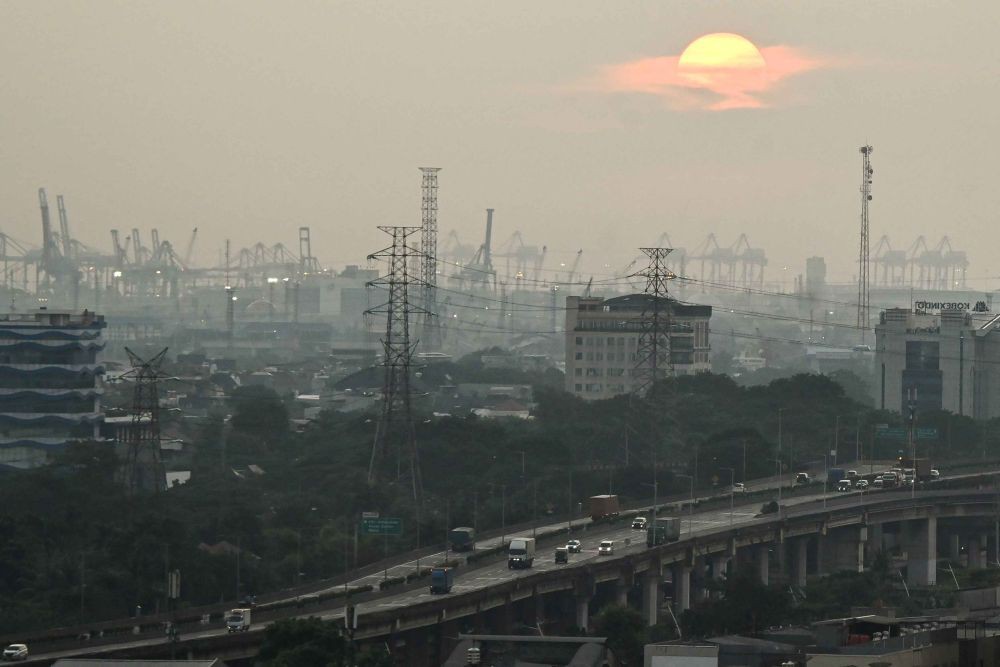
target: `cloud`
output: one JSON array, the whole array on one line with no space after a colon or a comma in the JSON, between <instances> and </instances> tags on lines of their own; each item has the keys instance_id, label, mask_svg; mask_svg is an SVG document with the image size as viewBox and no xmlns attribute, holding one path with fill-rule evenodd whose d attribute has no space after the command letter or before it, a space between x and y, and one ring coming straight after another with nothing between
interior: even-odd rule
<instances>
[{"instance_id":1,"label":"cloud","mask_svg":"<svg viewBox=\"0 0 1000 667\"><path fill-rule=\"evenodd\" d=\"M678 67L680 55L651 57L602 67L595 76L574 88L603 94L644 94L662 98L673 108L681 110L701 110L720 111L733 109L762 108L774 106L771 94L782 82L796 75L832 66L832 61L810 56L793 47L778 45L759 49L765 63L764 67L757 68L745 67Z\"/></svg>"}]
</instances>

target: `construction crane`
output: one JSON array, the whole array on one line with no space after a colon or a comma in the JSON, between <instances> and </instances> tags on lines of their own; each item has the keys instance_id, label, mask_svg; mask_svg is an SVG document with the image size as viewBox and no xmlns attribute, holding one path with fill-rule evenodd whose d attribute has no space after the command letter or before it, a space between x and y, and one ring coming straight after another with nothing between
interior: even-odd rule
<instances>
[{"instance_id":1,"label":"construction crane","mask_svg":"<svg viewBox=\"0 0 1000 667\"><path fill-rule=\"evenodd\" d=\"M588 298L591 296L591 292L593 280L593 276L590 276L586 285L583 295L584 298Z\"/></svg>"},{"instance_id":2,"label":"construction crane","mask_svg":"<svg viewBox=\"0 0 1000 667\"><path fill-rule=\"evenodd\" d=\"M42 257L43 267L48 271L54 258L55 249L53 246L51 223L46 192L44 188L39 188L38 192L42 219L42 232L43 238Z\"/></svg>"}]
</instances>

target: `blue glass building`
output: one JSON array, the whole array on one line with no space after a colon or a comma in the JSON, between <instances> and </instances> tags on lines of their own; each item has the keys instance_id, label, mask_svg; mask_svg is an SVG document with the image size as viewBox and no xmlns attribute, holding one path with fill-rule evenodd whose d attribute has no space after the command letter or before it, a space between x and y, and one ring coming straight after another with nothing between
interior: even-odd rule
<instances>
[{"instance_id":1,"label":"blue glass building","mask_svg":"<svg viewBox=\"0 0 1000 667\"><path fill-rule=\"evenodd\" d=\"M103 317L87 311L76 313L42 309L33 312L0 314L0 467L29 468L44 464L70 441L99 439L103 415L101 403L103 366L98 363L98 356L104 347L103 333L105 322Z\"/></svg>"}]
</instances>

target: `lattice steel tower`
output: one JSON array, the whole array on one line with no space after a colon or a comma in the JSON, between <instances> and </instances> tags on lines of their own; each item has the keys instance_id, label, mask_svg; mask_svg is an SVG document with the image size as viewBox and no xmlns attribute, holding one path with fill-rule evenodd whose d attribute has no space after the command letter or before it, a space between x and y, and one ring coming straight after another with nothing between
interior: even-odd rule
<instances>
[{"instance_id":1,"label":"lattice steel tower","mask_svg":"<svg viewBox=\"0 0 1000 667\"><path fill-rule=\"evenodd\" d=\"M421 253L407 244L407 238L421 230L421 227L382 226L378 228L392 237L392 245L369 256L369 260L378 259L388 261L388 272L382 277L368 283L368 287L388 290L388 301L366 311L366 316L386 315L385 335L382 340L384 376L383 380L381 413L376 429L368 472L368 484L373 484L385 475L391 439L395 435L396 471L397 482L403 479L403 458L409 458L408 469L414 500L419 501L422 496L422 484L412 411L410 381L413 353L416 345L409 337L410 316L414 314L426 314L426 310L409 303L409 286L414 285L422 286L422 281L410 274L410 265Z\"/></svg>"},{"instance_id":2,"label":"lattice steel tower","mask_svg":"<svg viewBox=\"0 0 1000 667\"><path fill-rule=\"evenodd\" d=\"M123 474L125 487L129 495L150 491L159 491L165 489L165 478L160 449L160 436L158 382L161 378L160 370L168 348L165 348L148 360L143 360L126 346L125 350L130 360L132 367L128 374L134 378L135 386L130 427L126 433L126 454Z\"/></svg>"},{"instance_id":3,"label":"lattice steel tower","mask_svg":"<svg viewBox=\"0 0 1000 667\"><path fill-rule=\"evenodd\" d=\"M649 263L646 269L638 274L646 277L645 298L641 320L641 331L638 342L634 389L637 394L645 396L656 381L673 375L670 339L671 311L667 283L675 275L667 268L666 259L672 248L641 248L642 252L649 257Z\"/></svg>"},{"instance_id":4,"label":"lattice steel tower","mask_svg":"<svg viewBox=\"0 0 1000 667\"><path fill-rule=\"evenodd\" d=\"M859 256L858 299L857 314L857 326L861 333L861 339L863 343L870 323L870 255L869 232L869 204L872 199L871 191L873 170L870 160L873 149L869 144L859 148L862 158L862 180L860 188L861 200L861 230Z\"/></svg>"},{"instance_id":5,"label":"lattice steel tower","mask_svg":"<svg viewBox=\"0 0 1000 667\"><path fill-rule=\"evenodd\" d=\"M421 234L421 251L422 255L420 276L423 283L422 304L426 312L423 314L421 340L426 350L439 350L441 345L441 331L436 322L437 304L437 251L438 173L440 168L424 167L420 169L422 173Z\"/></svg>"}]
</instances>

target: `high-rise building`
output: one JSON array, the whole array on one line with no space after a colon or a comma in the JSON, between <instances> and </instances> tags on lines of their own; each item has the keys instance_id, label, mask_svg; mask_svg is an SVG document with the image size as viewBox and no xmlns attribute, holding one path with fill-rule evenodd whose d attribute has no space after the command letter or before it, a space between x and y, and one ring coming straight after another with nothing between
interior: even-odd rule
<instances>
[{"instance_id":1,"label":"high-rise building","mask_svg":"<svg viewBox=\"0 0 1000 667\"><path fill-rule=\"evenodd\" d=\"M655 297L641 293L607 299L571 296L566 298L566 362L566 390L585 399L602 399L634 391L640 378L637 373L639 339L643 332L644 313L649 313L648 300ZM664 321L669 320L670 365L676 376L711 371L711 362L709 337L712 306L682 304L671 298L663 298L661 309Z\"/></svg>"},{"instance_id":2,"label":"high-rise building","mask_svg":"<svg viewBox=\"0 0 1000 667\"><path fill-rule=\"evenodd\" d=\"M987 313L984 301L974 305L958 302L929 303L916 302L923 310L896 308L883 311L875 329L876 339L875 361L876 365L875 407L908 414L911 405L917 412L942 409L979 419L1000 418L1000 317Z\"/></svg>"},{"instance_id":3,"label":"high-rise building","mask_svg":"<svg viewBox=\"0 0 1000 667\"><path fill-rule=\"evenodd\" d=\"M28 468L44 464L70 441L99 439L103 414L101 404L103 367L96 360L103 347L104 317L85 311L81 314L42 309L33 312L0 314L0 466Z\"/></svg>"}]
</instances>

